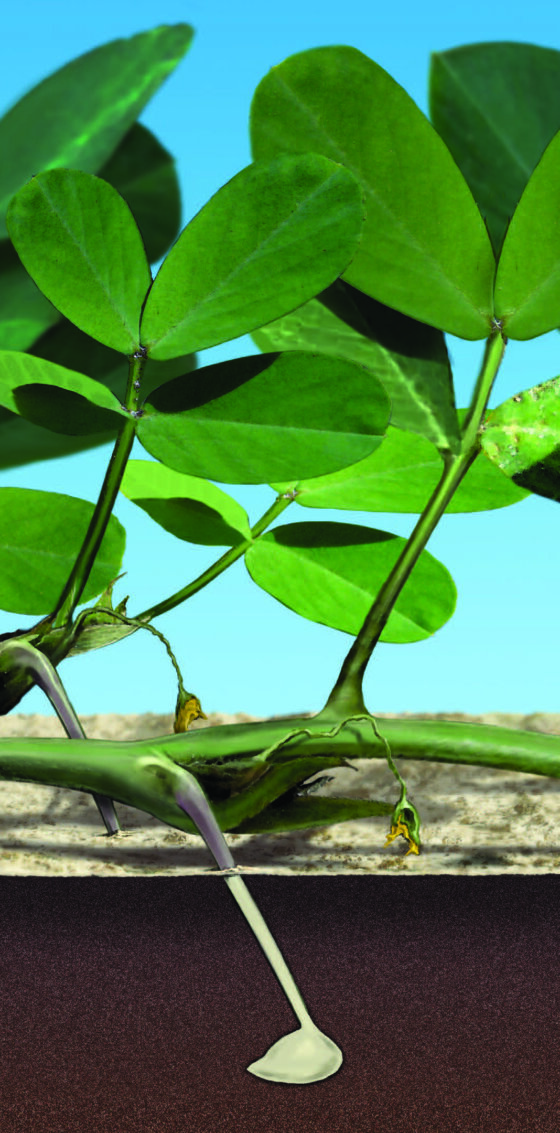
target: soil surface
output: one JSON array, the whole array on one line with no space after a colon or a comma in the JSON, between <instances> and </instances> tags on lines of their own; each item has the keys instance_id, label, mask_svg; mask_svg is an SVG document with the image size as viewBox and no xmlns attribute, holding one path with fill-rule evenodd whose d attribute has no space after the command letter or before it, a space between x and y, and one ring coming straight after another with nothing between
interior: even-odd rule
<instances>
[{"instance_id":1,"label":"soil surface","mask_svg":"<svg viewBox=\"0 0 560 1133\"><path fill-rule=\"evenodd\" d=\"M560 781L539 776L492 769L401 759L398 766L421 818L422 853L406 855L407 843L401 838L384 847L390 823L387 817L363 819L305 831L271 835L225 835L237 864L249 874L457 874L545 874L560 870ZM201 874L213 871L213 860L200 836L185 834L136 809L116 803L122 833L108 838L90 794L21 782L0 782L0 875L74 875L129 876ZM334 780L320 793L396 801L395 780L383 761L354 759L357 773L345 768L334 770ZM80 717L89 738L128 740L172 733L173 716L148 715L97 715ZM560 716L536 712L530 715L441 713L437 714L401 714L410 718L469 721L560 735ZM0 736L55 736L64 734L57 717L17 714L0 718ZM236 715L214 714L192 726L198 727L262 719L242 713Z\"/></svg>"}]
</instances>

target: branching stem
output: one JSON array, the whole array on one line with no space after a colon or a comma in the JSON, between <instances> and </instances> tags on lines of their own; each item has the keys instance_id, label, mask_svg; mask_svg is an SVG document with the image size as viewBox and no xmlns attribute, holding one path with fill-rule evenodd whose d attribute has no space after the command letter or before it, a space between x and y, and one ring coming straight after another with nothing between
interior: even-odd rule
<instances>
[{"instance_id":1,"label":"branching stem","mask_svg":"<svg viewBox=\"0 0 560 1133\"><path fill-rule=\"evenodd\" d=\"M171 610L205 587L236 561L242 557L255 539L267 529L270 525L293 501L291 497L281 495L277 497L271 506L251 529L250 537L237 545L231 548L206 570L191 582L167 598L136 615L134 621L148 621Z\"/></svg>"}]
</instances>

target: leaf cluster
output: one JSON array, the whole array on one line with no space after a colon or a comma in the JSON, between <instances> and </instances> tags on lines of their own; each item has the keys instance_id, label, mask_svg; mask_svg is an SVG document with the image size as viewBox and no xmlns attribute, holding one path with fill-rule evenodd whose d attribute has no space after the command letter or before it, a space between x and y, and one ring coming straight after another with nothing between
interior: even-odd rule
<instances>
[{"instance_id":1,"label":"leaf cluster","mask_svg":"<svg viewBox=\"0 0 560 1133\"><path fill-rule=\"evenodd\" d=\"M255 91L249 116L253 162L226 183L181 231L179 192L172 158L136 117L189 48L193 29L180 23L109 44L70 63L31 91L0 120L0 141L5 159L0 187L0 468L58 456L114 439L121 464L97 503L30 489L0 488L0 607L15 613L41 616L54 642L51 616L96 523L97 536L69 609L111 588L122 564L126 533L110 511L118 489L170 534L184 542L226 548L212 576L243 555L252 580L293 612L356 637L387 578L397 569L408 542L388 530L341 522L271 523L287 506L423 514L450 464L464 455L472 409L457 407L445 333L469 340L528 340L560 325L560 52L519 44L480 44L432 56L429 121L387 71L353 47L321 47L293 55L267 73ZM511 506L533 492L559 500L558 378L552 378L486 412L445 512L470 512ZM456 588L446 567L423 549L386 617L379 639L396 643L420 641L440 629L455 611ZM65 655L99 647L132 631L130 626L97 612L66 641ZM255 524L222 485L266 484L276 493L268 513ZM199 367L196 353L250 333L261 354ZM194 593L209 577L136 617L145 621ZM136 438L150 459L127 459ZM305 778L281 786L284 802ZM13 706L15 692L4 689L3 711ZM310 822L313 800L298 801Z\"/></svg>"}]
</instances>

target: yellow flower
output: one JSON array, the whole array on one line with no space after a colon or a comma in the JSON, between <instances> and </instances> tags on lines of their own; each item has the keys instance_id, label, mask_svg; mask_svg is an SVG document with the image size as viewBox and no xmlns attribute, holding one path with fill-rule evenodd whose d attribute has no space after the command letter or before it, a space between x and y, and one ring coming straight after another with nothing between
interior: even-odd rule
<instances>
[{"instance_id":1,"label":"yellow flower","mask_svg":"<svg viewBox=\"0 0 560 1133\"><path fill-rule=\"evenodd\" d=\"M182 733L187 731L191 722L199 718L207 719L206 714L202 711L199 699L192 693L184 703L180 703L181 698L179 697L177 703L174 724L174 733Z\"/></svg>"},{"instance_id":2,"label":"yellow flower","mask_svg":"<svg viewBox=\"0 0 560 1133\"><path fill-rule=\"evenodd\" d=\"M395 838L401 835L407 839L409 843L409 848L404 856L407 856L411 852L419 854L419 845L413 839L409 831L407 824L400 817L395 825L391 825L391 831L387 836L385 847L389 845Z\"/></svg>"}]
</instances>

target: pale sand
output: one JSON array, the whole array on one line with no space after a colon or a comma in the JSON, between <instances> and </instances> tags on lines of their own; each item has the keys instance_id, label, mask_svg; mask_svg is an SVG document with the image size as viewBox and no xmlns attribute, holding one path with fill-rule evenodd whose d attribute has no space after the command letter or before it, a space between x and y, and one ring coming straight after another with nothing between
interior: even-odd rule
<instances>
[{"instance_id":1,"label":"pale sand","mask_svg":"<svg viewBox=\"0 0 560 1133\"><path fill-rule=\"evenodd\" d=\"M388 817L352 821L310 831L271 835L225 835L237 863L249 873L290 874L390 874L411 875L443 873L466 875L508 873L541 874L560 869L560 782L538 776L472 767L400 759L397 764L422 819L422 853L405 856L407 847L402 837L385 849L384 845L390 822ZM0 875L66 875L129 876L198 874L213 870L213 860L201 838L182 833L133 808L116 803L123 834L108 838L90 794L17 782L0 782ZM335 779L320 793L397 801L399 786L383 761L358 759L353 762L359 773L344 768L333 771ZM168 734L172 731L172 716L142 715L97 715L80 717L88 737L123 740ZM560 715L537 713L527 716L495 713L479 716L445 713L419 715L415 718L465 720L560 734ZM0 736L51 736L64 734L56 717L20 714L0 718ZM241 712L234 716L213 713L207 724L220 724L257 719Z\"/></svg>"}]
</instances>

